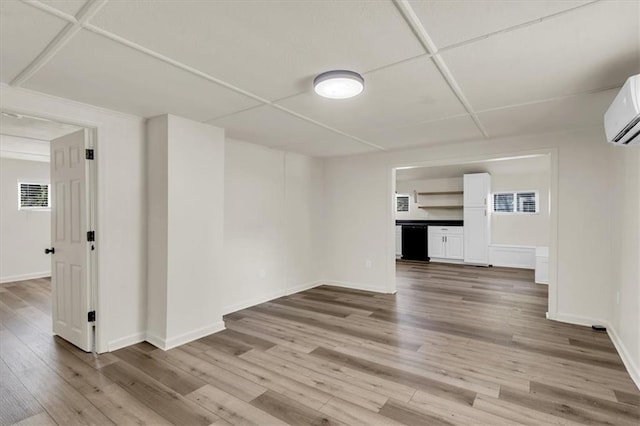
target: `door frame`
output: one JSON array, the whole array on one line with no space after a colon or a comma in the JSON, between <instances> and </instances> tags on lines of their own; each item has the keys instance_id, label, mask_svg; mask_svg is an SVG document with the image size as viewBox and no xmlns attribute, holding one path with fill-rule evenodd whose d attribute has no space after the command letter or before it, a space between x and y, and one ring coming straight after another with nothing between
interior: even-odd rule
<instances>
[{"instance_id":1,"label":"door frame","mask_svg":"<svg viewBox=\"0 0 640 426\"><path fill-rule=\"evenodd\" d=\"M107 347L101 342L102 330L99 312L103 312L100 295L99 271L101 247L101 233L99 228L98 199L99 194L98 175L98 166L100 138L104 135L102 123L80 120L66 116L59 116L46 113L8 106L1 111L5 112L40 118L63 124L73 125L87 130L88 139L86 143L86 148L95 150L94 160L87 162L88 178L86 184L89 210L87 214L87 227L96 232L95 250L91 251L87 265L88 271L87 278L88 290L90 294L90 303L89 310L96 310L96 321L93 328L92 352L97 353L107 352ZM51 170L51 160L48 166ZM54 303L53 297L51 303Z\"/></svg>"},{"instance_id":2,"label":"door frame","mask_svg":"<svg viewBox=\"0 0 640 426\"><path fill-rule=\"evenodd\" d=\"M396 293L395 230L395 207L396 173L398 169L408 168L445 166L488 161L497 161L536 156L547 156L549 160L549 212L550 216L549 231L549 273L547 318L554 320L557 316L558 286L558 206L559 176L558 148L544 148L540 149L486 154L464 157L447 158L413 162L398 163L387 166L387 199L390 200L387 212L389 226L387 234L387 257L388 261L387 270L388 293Z\"/></svg>"}]
</instances>

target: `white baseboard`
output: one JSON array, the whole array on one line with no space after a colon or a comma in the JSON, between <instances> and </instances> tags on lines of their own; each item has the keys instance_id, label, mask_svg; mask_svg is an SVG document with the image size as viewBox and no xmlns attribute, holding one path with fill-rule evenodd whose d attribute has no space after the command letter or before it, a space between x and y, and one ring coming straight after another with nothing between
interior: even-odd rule
<instances>
[{"instance_id":1,"label":"white baseboard","mask_svg":"<svg viewBox=\"0 0 640 426\"><path fill-rule=\"evenodd\" d=\"M154 334L149 332L147 332L145 337L145 341L161 349L165 349L165 340Z\"/></svg>"},{"instance_id":2,"label":"white baseboard","mask_svg":"<svg viewBox=\"0 0 640 426\"><path fill-rule=\"evenodd\" d=\"M431 257L429 262L435 263L439 263L458 264L464 264L464 260L462 259L453 259L439 258Z\"/></svg>"},{"instance_id":3,"label":"white baseboard","mask_svg":"<svg viewBox=\"0 0 640 426\"><path fill-rule=\"evenodd\" d=\"M627 371L640 391L640 367L632 357L613 326L609 322L605 320L586 317L574 315L558 313L554 315L547 313L547 318L556 321L585 326L598 325L604 325L607 329L607 333L615 347L625 366Z\"/></svg>"},{"instance_id":4,"label":"white baseboard","mask_svg":"<svg viewBox=\"0 0 640 426\"><path fill-rule=\"evenodd\" d=\"M550 314L552 313L547 313L547 318L551 320L573 324L591 327L593 325L607 325L607 321L601 319L576 315L560 313Z\"/></svg>"},{"instance_id":5,"label":"white baseboard","mask_svg":"<svg viewBox=\"0 0 640 426\"><path fill-rule=\"evenodd\" d=\"M535 269L536 253L536 247L532 246L500 245L489 245L489 258L490 262L493 266L517 268L530 269Z\"/></svg>"},{"instance_id":6,"label":"white baseboard","mask_svg":"<svg viewBox=\"0 0 640 426\"><path fill-rule=\"evenodd\" d=\"M41 272L9 276L0 277L0 283L5 283L21 281L42 278L51 276L51 271L45 271Z\"/></svg>"},{"instance_id":7,"label":"white baseboard","mask_svg":"<svg viewBox=\"0 0 640 426\"><path fill-rule=\"evenodd\" d=\"M325 281L315 281L302 284L258 297L256 297L222 308L222 314L225 315L263 303L282 297L322 285Z\"/></svg>"},{"instance_id":8,"label":"white baseboard","mask_svg":"<svg viewBox=\"0 0 640 426\"><path fill-rule=\"evenodd\" d=\"M339 287L358 290L367 291L385 294L393 294L396 292L392 292L387 289L382 289L379 287L373 286L366 284L355 283L340 281L325 281L324 284Z\"/></svg>"},{"instance_id":9,"label":"white baseboard","mask_svg":"<svg viewBox=\"0 0 640 426\"><path fill-rule=\"evenodd\" d=\"M146 332L139 332L128 336L110 341L107 344L108 350L109 352L113 351L135 344L145 341L146 336Z\"/></svg>"},{"instance_id":10,"label":"white baseboard","mask_svg":"<svg viewBox=\"0 0 640 426\"><path fill-rule=\"evenodd\" d=\"M165 351L190 342L209 335L216 333L225 329L224 321L217 321L217 322L201 328L191 331L182 334L168 339L163 339L151 333L146 333L146 341L155 346Z\"/></svg>"},{"instance_id":11,"label":"white baseboard","mask_svg":"<svg viewBox=\"0 0 640 426\"><path fill-rule=\"evenodd\" d=\"M640 391L640 366L637 359L636 361L630 354L627 348L622 341L613 326L607 324L607 330L608 334L612 341L626 368L632 379Z\"/></svg>"}]
</instances>

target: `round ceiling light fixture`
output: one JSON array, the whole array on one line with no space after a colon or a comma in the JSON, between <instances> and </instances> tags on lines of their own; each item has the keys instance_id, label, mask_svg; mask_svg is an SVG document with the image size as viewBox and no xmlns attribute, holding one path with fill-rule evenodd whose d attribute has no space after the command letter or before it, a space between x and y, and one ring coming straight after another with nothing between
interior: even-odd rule
<instances>
[{"instance_id":1,"label":"round ceiling light fixture","mask_svg":"<svg viewBox=\"0 0 640 426\"><path fill-rule=\"evenodd\" d=\"M323 97L333 99L347 99L358 95L364 90L364 80L362 76L356 72L345 70L334 70L319 74L314 80L314 89L317 94Z\"/></svg>"}]
</instances>

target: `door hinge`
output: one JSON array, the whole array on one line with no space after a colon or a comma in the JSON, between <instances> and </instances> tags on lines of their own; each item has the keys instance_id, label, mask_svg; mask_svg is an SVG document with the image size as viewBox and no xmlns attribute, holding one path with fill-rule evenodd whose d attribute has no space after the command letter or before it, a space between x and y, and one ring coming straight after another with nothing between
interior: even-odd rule
<instances>
[{"instance_id":1,"label":"door hinge","mask_svg":"<svg viewBox=\"0 0 640 426\"><path fill-rule=\"evenodd\" d=\"M87 241L91 242L95 241L95 231L88 231L87 234Z\"/></svg>"},{"instance_id":2,"label":"door hinge","mask_svg":"<svg viewBox=\"0 0 640 426\"><path fill-rule=\"evenodd\" d=\"M95 322L96 320L96 314L95 310L88 312L88 322Z\"/></svg>"},{"instance_id":3,"label":"door hinge","mask_svg":"<svg viewBox=\"0 0 640 426\"><path fill-rule=\"evenodd\" d=\"M89 160L94 160L94 149L86 149L85 151L86 155L86 159Z\"/></svg>"}]
</instances>

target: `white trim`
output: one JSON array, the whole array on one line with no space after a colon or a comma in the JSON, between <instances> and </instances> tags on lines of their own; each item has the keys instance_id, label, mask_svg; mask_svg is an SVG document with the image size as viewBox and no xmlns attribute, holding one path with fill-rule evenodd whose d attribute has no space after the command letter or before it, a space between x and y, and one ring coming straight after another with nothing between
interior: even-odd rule
<instances>
[{"instance_id":1,"label":"white trim","mask_svg":"<svg viewBox=\"0 0 640 426\"><path fill-rule=\"evenodd\" d=\"M154 334L147 331L145 335L145 341L146 341L156 347L163 349L165 345L165 340L161 338Z\"/></svg>"},{"instance_id":2,"label":"white trim","mask_svg":"<svg viewBox=\"0 0 640 426\"><path fill-rule=\"evenodd\" d=\"M382 289L379 287L366 284L355 283L342 281L327 281L323 284L327 285L351 289L380 293L385 294L395 294L397 291L390 291L387 289Z\"/></svg>"},{"instance_id":3,"label":"white trim","mask_svg":"<svg viewBox=\"0 0 640 426\"><path fill-rule=\"evenodd\" d=\"M25 274L16 275L0 277L0 284L23 281L28 280L41 278L50 277L51 275L51 271L44 271L40 272Z\"/></svg>"},{"instance_id":4,"label":"white trim","mask_svg":"<svg viewBox=\"0 0 640 426\"><path fill-rule=\"evenodd\" d=\"M640 364L637 364L638 360L634 360L613 326L609 324L607 327L607 331L609 336L625 366L630 376L640 391Z\"/></svg>"},{"instance_id":5,"label":"white trim","mask_svg":"<svg viewBox=\"0 0 640 426\"><path fill-rule=\"evenodd\" d=\"M464 260L462 259L441 258L434 257L430 257L430 262L437 263L459 264L464 264Z\"/></svg>"},{"instance_id":6,"label":"white trim","mask_svg":"<svg viewBox=\"0 0 640 426\"><path fill-rule=\"evenodd\" d=\"M225 325L223 321L218 321L207 326L196 329L168 339L163 339L151 333L146 333L146 341L155 346L165 351L193 341L212 334L225 330Z\"/></svg>"},{"instance_id":7,"label":"white trim","mask_svg":"<svg viewBox=\"0 0 640 426\"><path fill-rule=\"evenodd\" d=\"M144 342L147 334L143 331L139 332L121 338L110 341L107 343L109 352L113 351L142 342Z\"/></svg>"},{"instance_id":8,"label":"white trim","mask_svg":"<svg viewBox=\"0 0 640 426\"><path fill-rule=\"evenodd\" d=\"M45 162L50 163L50 156L48 155L39 154L31 153L19 152L1 149L0 152L0 158L12 159L17 160L28 161Z\"/></svg>"},{"instance_id":9,"label":"white trim","mask_svg":"<svg viewBox=\"0 0 640 426\"><path fill-rule=\"evenodd\" d=\"M536 255L536 247L534 246L506 245L496 244L489 244L489 263L494 266L514 268L535 269Z\"/></svg>"},{"instance_id":10,"label":"white trim","mask_svg":"<svg viewBox=\"0 0 640 426\"><path fill-rule=\"evenodd\" d=\"M271 293L267 295L250 299L247 299L241 302L230 305L222 308L222 314L225 315L263 303L285 296L313 288L323 284L325 281L315 281L313 282L305 283L297 286Z\"/></svg>"},{"instance_id":11,"label":"white trim","mask_svg":"<svg viewBox=\"0 0 640 426\"><path fill-rule=\"evenodd\" d=\"M608 322L602 319L577 315L561 313L557 313L554 315L548 312L547 317L548 319L560 322L591 327L593 325L602 325L607 326Z\"/></svg>"}]
</instances>

